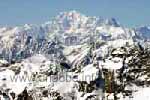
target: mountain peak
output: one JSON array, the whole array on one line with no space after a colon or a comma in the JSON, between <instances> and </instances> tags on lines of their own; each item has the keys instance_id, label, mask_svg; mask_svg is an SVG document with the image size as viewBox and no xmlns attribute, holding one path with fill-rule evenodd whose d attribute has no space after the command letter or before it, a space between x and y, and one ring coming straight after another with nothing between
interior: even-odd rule
<instances>
[{"instance_id":1,"label":"mountain peak","mask_svg":"<svg viewBox=\"0 0 150 100\"><path fill-rule=\"evenodd\" d=\"M86 18L88 17L74 10L67 12L62 12L57 15L59 16L55 16L57 17L55 18L60 20L63 19L68 20L72 20L76 21L80 19Z\"/></svg>"},{"instance_id":2,"label":"mountain peak","mask_svg":"<svg viewBox=\"0 0 150 100\"><path fill-rule=\"evenodd\" d=\"M142 38L146 39L150 39L150 27L148 26L142 26L140 27L139 27L135 29L137 34Z\"/></svg>"},{"instance_id":3,"label":"mountain peak","mask_svg":"<svg viewBox=\"0 0 150 100\"><path fill-rule=\"evenodd\" d=\"M64 15L69 16L73 16L78 15L82 16L84 15L79 12L75 10L70 10L72 11L65 12L61 12L57 15L60 16Z\"/></svg>"},{"instance_id":4,"label":"mountain peak","mask_svg":"<svg viewBox=\"0 0 150 100\"><path fill-rule=\"evenodd\" d=\"M108 25L118 27L120 26L119 22L114 18L109 18L111 19L106 19L105 24Z\"/></svg>"}]
</instances>

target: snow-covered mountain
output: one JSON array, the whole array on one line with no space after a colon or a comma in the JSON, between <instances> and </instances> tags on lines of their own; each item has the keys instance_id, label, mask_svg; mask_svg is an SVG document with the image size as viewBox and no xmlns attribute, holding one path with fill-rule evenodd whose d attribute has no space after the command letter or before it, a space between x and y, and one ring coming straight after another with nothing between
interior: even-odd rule
<instances>
[{"instance_id":1,"label":"snow-covered mountain","mask_svg":"<svg viewBox=\"0 0 150 100\"><path fill-rule=\"evenodd\" d=\"M141 87L136 86L135 81L129 81L133 79L140 84L141 80L148 82L149 78L148 74L143 74L140 70L137 78L133 78L132 74L136 75L132 67L147 66L140 63L140 62L145 61L149 61L148 59L144 60L142 59L148 58L148 52L143 52L150 44L149 42L150 38L150 27L145 27L147 26L136 28L126 28L113 18L107 19L100 17L92 17L84 15L76 11L72 11L68 12L63 12L58 15L51 20L41 25L31 25L27 24L23 26L9 27L0 27L0 89L2 93L3 91L3 97L8 97L5 93L15 93L17 100L25 100L22 98L28 97L37 98L34 100L87 100L91 98L94 100L103 100L105 97L109 100L117 100L116 97L122 99L129 100L131 95L129 95L131 91L135 91L140 90ZM11 78L14 76L28 76L28 79L22 82L23 81L12 82L14 79ZM67 76L68 76L73 80L60 82ZM60 80L54 81L59 75ZM50 77L54 79L50 83L49 81ZM117 86L115 91L113 86ZM89 79L85 79L85 77L89 77ZM150 67L143 67L148 69ZM147 80L143 79L144 76ZM32 100L31 98L26 100ZM137 94L136 92L132 94Z\"/></svg>"},{"instance_id":2,"label":"snow-covered mountain","mask_svg":"<svg viewBox=\"0 0 150 100\"><path fill-rule=\"evenodd\" d=\"M65 12L61 13L57 16L51 21L47 22L44 24L37 26L39 25L29 25L27 24L23 26L17 27L4 27L0 28L0 47L1 45L0 54L1 58L10 59L14 58L13 55L16 56L17 54L24 53L30 44L30 49L35 46L37 48L32 48L35 50L30 50L28 55L32 54L34 52L41 52L39 49L38 45L43 44L44 40L48 42L53 40L56 41L56 39L62 43L66 45L81 44L87 42L89 42L91 37L96 39L99 40L106 40L127 39L131 39L135 36L135 32L131 29L125 28L126 27L121 27L120 25L114 18L110 19L104 19L100 17L92 17L86 16L75 11L70 11L72 12ZM142 33L144 38L150 38L145 36L147 33L149 31L145 30L146 33L143 33L144 30L137 30L139 34L138 33L139 37L140 37Z\"/></svg>"}]
</instances>

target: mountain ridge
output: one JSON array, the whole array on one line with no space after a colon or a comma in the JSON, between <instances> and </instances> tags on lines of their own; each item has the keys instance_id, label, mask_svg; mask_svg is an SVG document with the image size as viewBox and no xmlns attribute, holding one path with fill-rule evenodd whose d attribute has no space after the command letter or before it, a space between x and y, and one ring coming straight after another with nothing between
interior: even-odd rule
<instances>
[{"instance_id":1,"label":"mountain ridge","mask_svg":"<svg viewBox=\"0 0 150 100\"><path fill-rule=\"evenodd\" d=\"M126 41L130 41L129 44L134 44L131 42L138 42L149 41L150 39L150 29L149 27L145 27L137 28L132 29L121 26L114 18L110 19L106 19L99 17L92 17L81 14L79 12L75 11L72 11L68 12L62 12L51 21L44 23L46 24L39 25L25 24L24 26L14 27L6 27L0 28L0 45L1 47L0 52L0 56L6 58L10 58L14 55L15 56L19 53L26 52L27 54L26 49L27 50L29 54L35 52L44 52L40 50L44 50L50 48L47 43L55 41L61 43L61 45L67 45L65 46L74 45L78 45L86 43L90 43L92 39L106 41L111 44L115 43L117 41L121 41L120 45L124 45ZM44 47L39 47L42 45ZM41 49L44 48L46 49Z\"/></svg>"}]
</instances>

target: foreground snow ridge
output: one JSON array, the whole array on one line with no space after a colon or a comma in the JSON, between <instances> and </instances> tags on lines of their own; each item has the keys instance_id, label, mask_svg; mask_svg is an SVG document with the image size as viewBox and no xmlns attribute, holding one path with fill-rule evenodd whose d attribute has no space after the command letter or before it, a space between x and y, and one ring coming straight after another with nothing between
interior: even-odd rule
<instances>
[{"instance_id":1,"label":"foreground snow ridge","mask_svg":"<svg viewBox=\"0 0 150 100\"><path fill-rule=\"evenodd\" d=\"M148 94L150 90L150 27L146 26L135 28L127 28L123 26L117 21L113 18L107 19L100 17L92 17L84 15L76 11L72 11L68 12L62 12L52 20L45 23L41 25L31 25L27 24L23 26L9 27L1 27L0 30L0 94L0 100L142 100L150 100L150 96Z\"/></svg>"}]
</instances>

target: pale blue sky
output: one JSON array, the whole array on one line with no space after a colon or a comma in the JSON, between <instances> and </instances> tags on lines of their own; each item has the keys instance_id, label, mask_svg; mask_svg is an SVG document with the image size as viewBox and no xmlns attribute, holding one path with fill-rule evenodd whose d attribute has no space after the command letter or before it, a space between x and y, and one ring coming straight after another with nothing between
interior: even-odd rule
<instances>
[{"instance_id":1,"label":"pale blue sky","mask_svg":"<svg viewBox=\"0 0 150 100\"><path fill-rule=\"evenodd\" d=\"M36 24L41 24L47 21L48 21L58 14L59 12L73 10L77 10L77 11L89 16L98 16L107 17L105 18L113 17L117 19L121 24L129 27L145 25L150 25L150 0L0 0L0 26L3 26L10 25L8 26L21 25L26 23L31 24L29 23Z\"/></svg>"}]
</instances>

